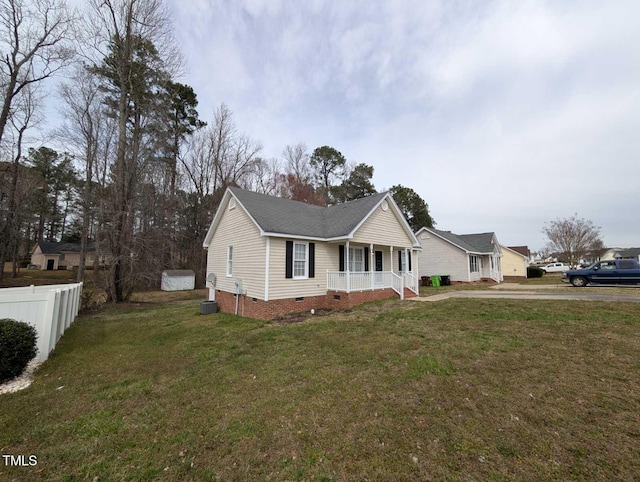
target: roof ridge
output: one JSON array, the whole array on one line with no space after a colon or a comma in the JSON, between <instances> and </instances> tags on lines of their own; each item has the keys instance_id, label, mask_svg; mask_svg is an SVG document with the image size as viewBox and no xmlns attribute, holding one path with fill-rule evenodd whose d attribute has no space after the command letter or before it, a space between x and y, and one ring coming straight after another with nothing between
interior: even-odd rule
<instances>
[{"instance_id":1,"label":"roof ridge","mask_svg":"<svg viewBox=\"0 0 640 482\"><path fill-rule=\"evenodd\" d=\"M377 193L354 200L327 206L319 206L304 202L253 192L233 186L228 189L237 198L262 230L268 232L329 239L348 235L364 218L389 192Z\"/></svg>"}]
</instances>

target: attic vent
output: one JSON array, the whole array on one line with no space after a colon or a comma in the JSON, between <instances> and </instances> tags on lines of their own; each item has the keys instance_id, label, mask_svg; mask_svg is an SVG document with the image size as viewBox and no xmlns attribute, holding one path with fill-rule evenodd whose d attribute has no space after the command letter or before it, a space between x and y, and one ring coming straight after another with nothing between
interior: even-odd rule
<instances>
[{"instance_id":1,"label":"attic vent","mask_svg":"<svg viewBox=\"0 0 640 482\"><path fill-rule=\"evenodd\" d=\"M422 233L420 237L422 239L429 239L429 235L426 233Z\"/></svg>"},{"instance_id":2,"label":"attic vent","mask_svg":"<svg viewBox=\"0 0 640 482\"><path fill-rule=\"evenodd\" d=\"M236 206L236 202L235 198L231 198L229 202L229 210L231 210L235 208Z\"/></svg>"},{"instance_id":3,"label":"attic vent","mask_svg":"<svg viewBox=\"0 0 640 482\"><path fill-rule=\"evenodd\" d=\"M386 200L381 203L381 208L383 211L387 211L388 209L388 203Z\"/></svg>"}]
</instances>

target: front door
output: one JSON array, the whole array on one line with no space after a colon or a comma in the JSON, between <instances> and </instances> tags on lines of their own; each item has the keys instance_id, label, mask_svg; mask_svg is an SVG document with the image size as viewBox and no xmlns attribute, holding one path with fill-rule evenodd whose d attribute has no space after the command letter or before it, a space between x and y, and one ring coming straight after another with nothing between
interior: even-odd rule
<instances>
[{"instance_id":1,"label":"front door","mask_svg":"<svg viewBox=\"0 0 640 482\"><path fill-rule=\"evenodd\" d=\"M374 268L376 273L374 275L374 288L384 288L384 276L382 272L383 270L383 251L375 251Z\"/></svg>"},{"instance_id":2,"label":"front door","mask_svg":"<svg viewBox=\"0 0 640 482\"><path fill-rule=\"evenodd\" d=\"M47 270L54 270L55 260L52 259L48 259L47 262Z\"/></svg>"},{"instance_id":3,"label":"front door","mask_svg":"<svg viewBox=\"0 0 640 482\"><path fill-rule=\"evenodd\" d=\"M375 251L375 271L383 271L383 255L382 251Z\"/></svg>"}]
</instances>

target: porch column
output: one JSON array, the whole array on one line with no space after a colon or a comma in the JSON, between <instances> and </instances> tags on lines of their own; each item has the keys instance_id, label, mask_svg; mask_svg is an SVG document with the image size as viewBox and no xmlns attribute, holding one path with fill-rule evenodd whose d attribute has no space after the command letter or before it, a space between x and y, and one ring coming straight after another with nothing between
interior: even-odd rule
<instances>
[{"instance_id":1,"label":"porch column","mask_svg":"<svg viewBox=\"0 0 640 482\"><path fill-rule=\"evenodd\" d=\"M369 271L371 289L373 292L374 288L374 276L375 266L374 268L375 261L375 257L374 246L371 242L370 247L370 255L369 266L370 270Z\"/></svg>"},{"instance_id":2,"label":"porch column","mask_svg":"<svg viewBox=\"0 0 640 482\"><path fill-rule=\"evenodd\" d=\"M349 252L349 242L347 239L346 245L345 254L346 282L346 292L349 293L350 291L350 273Z\"/></svg>"},{"instance_id":3,"label":"porch column","mask_svg":"<svg viewBox=\"0 0 640 482\"><path fill-rule=\"evenodd\" d=\"M389 247L390 251L390 270L393 274L394 269L393 268L394 264L393 251L393 246L391 246Z\"/></svg>"},{"instance_id":4,"label":"porch column","mask_svg":"<svg viewBox=\"0 0 640 482\"><path fill-rule=\"evenodd\" d=\"M414 269L416 283L416 287L419 294L419 289L420 283L419 274L418 255L418 251L414 250L413 249L412 256L412 261Z\"/></svg>"}]
</instances>

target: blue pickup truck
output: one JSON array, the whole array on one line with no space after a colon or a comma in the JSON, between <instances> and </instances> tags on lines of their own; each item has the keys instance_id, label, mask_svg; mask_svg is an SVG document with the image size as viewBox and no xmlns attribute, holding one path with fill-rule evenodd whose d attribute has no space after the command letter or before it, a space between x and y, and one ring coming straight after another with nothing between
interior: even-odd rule
<instances>
[{"instance_id":1,"label":"blue pickup truck","mask_svg":"<svg viewBox=\"0 0 640 482\"><path fill-rule=\"evenodd\" d=\"M597 262L584 269L569 270L564 273L562 280L570 283L575 287L583 287L589 284L640 284L640 265L637 260L631 259L617 259L615 260L606 260Z\"/></svg>"}]
</instances>

